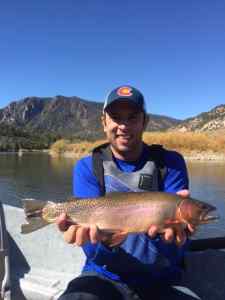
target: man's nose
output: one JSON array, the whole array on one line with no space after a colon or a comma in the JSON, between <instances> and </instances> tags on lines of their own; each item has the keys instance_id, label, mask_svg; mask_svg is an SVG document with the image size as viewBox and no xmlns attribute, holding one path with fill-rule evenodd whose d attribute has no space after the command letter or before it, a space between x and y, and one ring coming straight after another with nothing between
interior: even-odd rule
<instances>
[{"instance_id":1,"label":"man's nose","mask_svg":"<svg viewBox=\"0 0 225 300\"><path fill-rule=\"evenodd\" d=\"M122 129L126 129L130 124L128 120L121 120L118 125L119 125L119 128Z\"/></svg>"}]
</instances>

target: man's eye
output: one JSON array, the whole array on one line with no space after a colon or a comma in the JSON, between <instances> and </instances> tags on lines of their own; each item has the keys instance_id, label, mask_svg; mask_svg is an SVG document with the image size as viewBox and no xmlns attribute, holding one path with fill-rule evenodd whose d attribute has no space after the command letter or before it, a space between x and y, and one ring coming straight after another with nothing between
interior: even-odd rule
<instances>
[{"instance_id":1,"label":"man's eye","mask_svg":"<svg viewBox=\"0 0 225 300\"><path fill-rule=\"evenodd\" d=\"M126 118L124 118L120 116L116 115L112 115L110 116L112 120L118 123L121 122L134 122L138 119L138 115L136 114L132 115L131 115Z\"/></svg>"},{"instance_id":2,"label":"man's eye","mask_svg":"<svg viewBox=\"0 0 225 300\"><path fill-rule=\"evenodd\" d=\"M138 118L138 116L136 115L131 115L129 118L129 120L137 120Z\"/></svg>"},{"instance_id":3,"label":"man's eye","mask_svg":"<svg viewBox=\"0 0 225 300\"><path fill-rule=\"evenodd\" d=\"M111 116L111 118L115 121L120 121L120 117L115 115L116 116Z\"/></svg>"}]
</instances>

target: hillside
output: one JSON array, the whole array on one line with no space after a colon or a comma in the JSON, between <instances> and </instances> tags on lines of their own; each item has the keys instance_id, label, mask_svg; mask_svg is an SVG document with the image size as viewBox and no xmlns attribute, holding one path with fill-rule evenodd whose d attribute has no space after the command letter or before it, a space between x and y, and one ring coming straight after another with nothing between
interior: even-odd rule
<instances>
[{"instance_id":1,"label":"hillside","mask_svg":"<svg viewBox=\"0 0 225 300\"><path fill-rule=\"evenodd\" d=\"M225 131L225 105L223 104L217 106L208 112L204 112L200 114L195 117L189 118L180 123L180 124L168 129L171 130L185 132L191 131L198 132L217 132L215 131L221 132Z\"/></svg>"},{"instance_id":2,"label":"hillside","mask_svg":"<svg viewBox=\"0 0 225 300\"><path fill-rule=\"evenodd\" d=\"M98 116L100 115L102 106L101 104L83 100L76 97L69 97L57 96L53 98L47 98L29 97L16 102L12 102L5 108L0 111L0 125L5 124L31 132L35 131L41 134L46 132L55 134L59 134L63 136L71 136L71 135L88 137L89 136L100 130L100 125L98 121Z\"/></svg>"},{"instance_id":3,"label":"hillside","mask_svg":"<svg viewBox=\"0 0 225 300\"><path fill-rule=\"evenodd\" d=\"M58 96L50 98L28 97L19 101L13 101L6 107L0 110L0 150L4 150L8 148L31 148L39 143L38 148L48 147L50 143L59 137L83 140L95 140L103 137L102 127L100 120L103 103L89 101L76 97L71 97ZM164 131L170 127L179 124L180 121L166 116L150 115L150 122L147 129L149 131ZM29 140L33 146L29 147ZM17 137L14 141L13 147L13 137ZM35 135L35 143L33 140Z\"/></svg>"}]
</instances>

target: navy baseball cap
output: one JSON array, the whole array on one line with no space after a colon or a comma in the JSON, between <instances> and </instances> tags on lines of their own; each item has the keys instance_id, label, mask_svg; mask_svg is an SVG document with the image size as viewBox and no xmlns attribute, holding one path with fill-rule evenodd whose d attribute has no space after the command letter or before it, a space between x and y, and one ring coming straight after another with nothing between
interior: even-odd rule
<instances>
[{"instance_id":1,"label":"navy baseball cap","mask_svg":"<svg viewBox=\"0 0 225 300\"><path fill-rule=\"evenodd\" d=\"M108 106L117 101L129 101L134 104L142 111L145 113L146 112L144 96L142 94L139 90L133 87L128 85L123 85L125 86L120 86L111 91L106 98L103 108L103 112L105 111Z\"/></svg>"}]
</instances>

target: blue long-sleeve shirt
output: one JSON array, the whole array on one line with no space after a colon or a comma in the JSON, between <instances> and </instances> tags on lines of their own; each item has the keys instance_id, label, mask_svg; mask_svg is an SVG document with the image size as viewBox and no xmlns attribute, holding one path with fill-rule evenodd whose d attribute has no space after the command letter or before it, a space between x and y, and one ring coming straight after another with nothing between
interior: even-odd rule
<instances>
[{"instance_id":1,"label":"blue long-sleeve shirt","mask_svg":"<svg viewBox=\"0 0 225 300\"><path fill-rule=\"evenodd\" d=\"M119 247L111 249L100 243L95 244L87 243L82 247L87 258L83 271L95 271L109 278L126 282L139 282L140 284L147 281L164 280L169 281L177 278L180 273L180 265L182 261L186 246L178 247L173 243L167 244L161 240L159 236L152 241L146 234L130 235L125 244L126 252ZM101 195L100 188L97 179L94 174L92 164L92 156L87 156L78 161L74 167L73 178L73 192L75 197L83 198L92 197L97 197ZM162 190L166 192L175 193L183 189L188 189L189 184L186 166L183 157L175 151L165 151L164 159L166 168L166 173L163 180L162 186ZM118 159L114 159L118 168L125 172L132 172L142 168L143 164L148 160L148 154L144 152L139 161L135 162L128 162ZM158 266L162 260L168 260L169 264L162 268Z\"/></svg>"}]
</instances>

